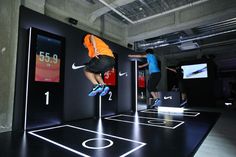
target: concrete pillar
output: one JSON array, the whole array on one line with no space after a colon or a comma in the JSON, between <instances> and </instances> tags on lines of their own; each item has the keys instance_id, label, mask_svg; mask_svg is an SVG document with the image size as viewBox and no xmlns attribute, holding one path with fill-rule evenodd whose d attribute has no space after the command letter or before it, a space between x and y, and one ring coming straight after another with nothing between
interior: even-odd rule
<instances>
[{"instance_id":1,"label":"concrete pillar","mask_svg":"<svg viewBox=\"0 0 236 157\"><path fill-rule=\"evenodd\" d=\"M0 89L1 87L0 94L0 132L9 131L10 131L12 126L14 95L15 76L16 60L17 47L18 29L19 8L20 4L20 0L1 0L0 3L0 14L1 18L0 23L0 74Z\"/></svg>"},{"instance_id":2,"label":"concrete pillar","mask_svg":"<svg viewBox=\"0 0 236 157\"><path fill-rule=\"evenodd\" d=\"M45 10L45 0L22 0L22 5L24 5L24 6L40 13L44 14Z\"/></svg>"}]
</instances>

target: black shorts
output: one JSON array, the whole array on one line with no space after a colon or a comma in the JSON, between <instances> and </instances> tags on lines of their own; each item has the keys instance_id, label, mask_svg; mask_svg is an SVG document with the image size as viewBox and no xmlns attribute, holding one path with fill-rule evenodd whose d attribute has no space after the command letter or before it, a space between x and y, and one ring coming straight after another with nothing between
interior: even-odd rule
<instances>
[{"instance_id":1,"label":"black shorts","mask_svg":"<svg viewBox=\"0 0 236 157\"><path fill-rule=\"evenodd\" d=\"M96 57L93 58L86 64L85 69L87 71L98 74L107 72L109 70L113 68L115 64L115 59L112 57L104 55L99 55L98 58Z\"/></svg>"},{"instance_id":2,"label":"black shorts","mask_svg":"<svg viewBox=\"0 0 236 157\"><path fill-rule=\"evenodd\" d=\"M185 92L185 88L183 84L183 82L184 81L180 80L178 82L178 87L180 92Z\"/></svg>"},{"instance_id":3,"label":"black shorts","mask_svg":"<svg viewBox=\"0 0 236 157\"><path fill-rule=\"evenodd\" d=\"M157 86L161 78L161 73L159 72L155 72L157 73L153 73L149 76L148 85L148 91L151 92L157 92Z\"/></svg>"}]
</instances>

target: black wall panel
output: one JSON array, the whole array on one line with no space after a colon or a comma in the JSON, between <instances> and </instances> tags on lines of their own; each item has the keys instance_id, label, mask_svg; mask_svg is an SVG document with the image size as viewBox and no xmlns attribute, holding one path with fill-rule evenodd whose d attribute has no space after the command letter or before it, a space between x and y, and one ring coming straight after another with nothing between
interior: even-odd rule
<instances>
[{"instance_id":1,"label":"black wall panel","mask_svg":"<svg viewBox=\"0 0 236 157\"><path fill-rule=\"evenodd\" d=\"M132 97L132 82L133 84L135 80L132 79L132 74L133 76L132 69L132 63L127 56L128 56L128 53L132 53L132 51L123 47L117 47L117 52L119 56L118 59L118 73L120 72L122 73L127 72L127 75L119 76L119 73L118 76L118 103L117 112L120 113L124 112L131 111L132 107L132 102L134 102L135 97Z\"/></svg>"},{"instance_id":2,"label":"black wall panel","mask_svg":"<svg viewBox=\"0 0 236 157\"><path fill-rule=\"evenodd\" d=\"M30 46L28 52L28 68L27 73L28 77L27 92L27 119L25 119L26 124L24 128L28 130L35 129L55 125L61 124L62 120L63 113L64 85L64 49L65 41L63 37L59 36L43 31L33 28L31 28L29 32L30 36Z\"/></svg>"},{"instance_id":3,"label":"black wall panel","mask_svg":"<svg viewBox=\"0 0 236 157\"><path fill-rule=\"evenodd\" d=\"M86 50L81 43L82 38L87 32L77 29L71 26L46 16L39 13L33 11L24 7L20 7L20 13L19 30L17 60L16 80L16 84L14 106L14 114L13 129L16 130L22 128L24 119L25 95L25 90L27 58L28 38L28 30L31 26L64 37L66 42L65 49L65 70L64 93L64 121L68 121L92 117L96 116L96 110L98 103L98 99L95 97L88 97L87 94L92 89L92 85L85 77L83 73L83 69L76 70L72 70L71 66L74 62L78 65L85 63L89 60ZM108 41L106 41L110 47L118 56L118 72L127 72L127 76L118 76L118 83L117 112L127 112L131 110L132 106L132 93L131 86L132 80L131 67L131 63L128 59L127 55L131 50L128 49Z\"/></svg>"}]
</instances>

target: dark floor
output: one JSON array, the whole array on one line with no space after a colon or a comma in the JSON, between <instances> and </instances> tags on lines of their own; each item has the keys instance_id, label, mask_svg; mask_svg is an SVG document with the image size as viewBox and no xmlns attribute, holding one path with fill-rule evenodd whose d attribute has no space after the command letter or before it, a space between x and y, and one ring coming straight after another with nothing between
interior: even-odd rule
<instances>
[{"instance_id":1,"label":"dark floor","mask_svg":"<svg viewBox=\"0 0 236 157\"><path fill-rule=\"evenodd\" d=\"M109 157L123 156L136 157L186 157L193 156L195 152L202 142L218 118L220 114L212 112L206 112L188 111L185 115L167 114L159 114L153 111L151 112L140 112L135 115L131 113L113 116L100 119L89 119L72 122L56 128L49 128L42 130L35 130L29 133L22 133L8 132L0 134L0 156L9 157L71 157L80 156Z\"/></svg>"}]
</instances>

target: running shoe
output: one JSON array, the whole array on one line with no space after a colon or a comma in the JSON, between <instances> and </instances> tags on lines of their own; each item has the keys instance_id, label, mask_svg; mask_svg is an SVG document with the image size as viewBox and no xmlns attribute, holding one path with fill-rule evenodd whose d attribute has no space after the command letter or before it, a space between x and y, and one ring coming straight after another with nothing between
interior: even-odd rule
<instances>
[{"instance_id":1,"label":"running shoe","mask_svg":"<svg viewBox=\"0 0 236 157\"><path fill-rule=\"evenodd\" d=\"M100 94L100 96L104 96L109 92L110 88L108 86L104 85L103 90Z\"/></svg>"},{"instance_id":2,"label":"running shoe","mask_svg":"<svg viewBox=\"0 0 236 157\"><path fill-rule=\"evenodd\" d=\"M159 105L160 107L161 100L158 98L157 98L154 103L151 107L152 109L153 107L153 109L158 107Z\"/></svg>"},{"instance_id":3,"label":"running shoe","mask_svg":"<svg viewBox=\"0 0 236 157\"><path fill-rule=\"evenodd\" d=\"M91 89L93 90L89 92L88 96L96 96L98 92L99 93L103 91L103 86L99 84L98 84L96 85L95 85L93 89Z\"/></svg>"}]
</instances>

